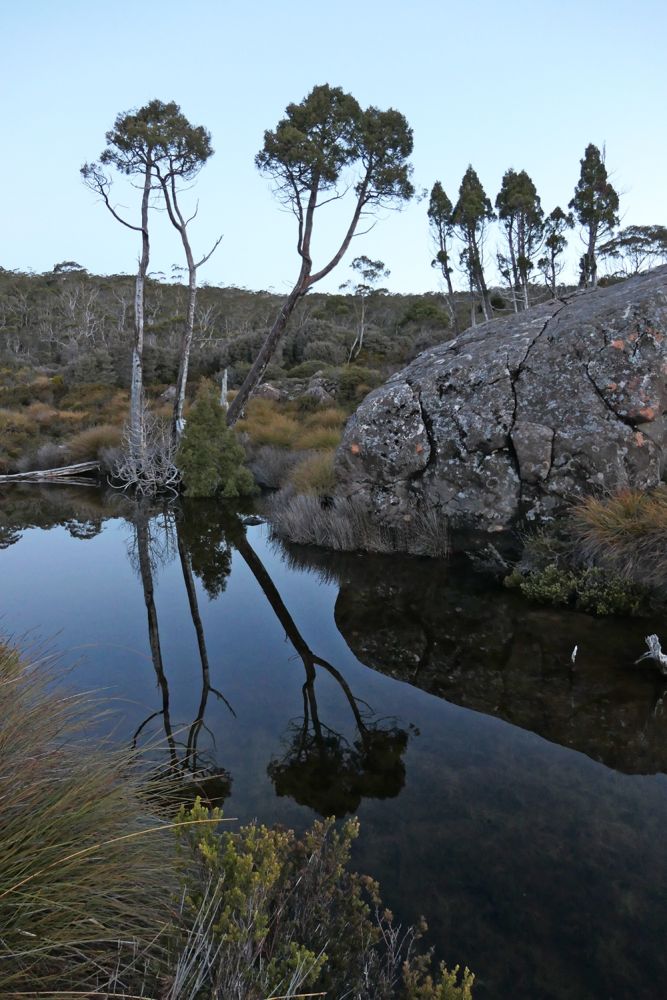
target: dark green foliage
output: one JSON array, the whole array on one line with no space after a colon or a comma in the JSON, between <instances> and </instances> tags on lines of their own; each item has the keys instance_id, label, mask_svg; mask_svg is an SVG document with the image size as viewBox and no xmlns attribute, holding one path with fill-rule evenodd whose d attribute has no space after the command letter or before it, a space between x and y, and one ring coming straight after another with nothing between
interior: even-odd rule
<instances>
[{"instance_id":1,"label":"dark green foliage","mask_svg":"<svg viewBox=\"0 0 667 1000\"><path fill-rule=\"evenodd\" d=\"M647 595L642 588L612 571L596 567L589 567L582 570L568 569L553 563L541 569L533 569L525 575L516 569L504 582L510 588L516 587L529 600L554 606L570 605L580 610L599 616L616 615L631 616L640 613L646 606Z\"/></svg>"},{"instance_id":2,"label":"dark green foliage","mask_svg":"<svg viewBox=\"0 0 667 1000\"><path fill-rule=\"evenodd\" d=\"M555 298L557 289L557 279L562 270L560 259L567 244L565 233L567 229L572 228L574 222L572 214L564 212L558 205L544 221L543 236L544 255L538 260L538 266L544 277L546 282Z\"/></svg>"},{"instance_id":3,"label":"dark green foliage","mask_svg":"<svg viewBox=\"0 0 667 1000\"><path fill-rule=\"evenodd\" d=\"M499 255L500 268L515 291L521 290L524 308L528 308L528 280L534 265L534 258L541 244L543 229L543 211L534 183L526 172L509 169L505 174L496 201L498 216L505 233L507 255Z\"/></svg>"},{"instance_id":4,"label":"dark green foliage","mask_svg":"<svg viewBox=\"0 0 667 1000\"><path fill-rule=\"evenodd\" d=\"M356 405L366 393L383 381L380 372L355 365L350 365L339 369L328 369L324 372L325 378L337 381L336 399L337 403L342 406L350 404Z\"/></svg>"},{"instance_id":5,"label":"dark green foliage","mask_svg":"<svg viewBox=\"0 0 667 1000\"><path fill-rule=\"evenodd\" d=\"M118 114L113 129L106 133L107 146L100 158L100 163L113 165L120 171L128 175L143 171L147 164L153 165L162 161L167 165L176 159L179 163L179 176L187 179L199 170L200 166L213 152L210 143L210 135L203 126L193 127L181 112L179 106L174 102L165 103L155 98L139 110Z\"/></svg>"},{"instance_id":6,"label":"dark green foliage","mask_svg":"<svg viewBox=\"0 0 667 1000\"><path fill-rule=\"evenodd\" d=\"M647 595L642 588L614 572L598 567L590 567L578 575L577 583L576 604L582 610L597 615L636 615L641 611Z\"/></svg>"},{"instance_id":7,"label":"dark green foliage","mask_svg":"<svg viewBox=\"0 0 667 1000\"><path fill-rule=\"evenodd\" d=\"M227 428L224 410L219 403L215 387L210 383L204 382L191 409L177 454L177 464L183 480L186 497L210 497L217 495L230 499L252 494L256 488L251 474L244 464L245 455L241 445L232 431Z\"/></svg>"},{"instance_id":8,"label":"dark green foliage","mask_svg":"<svg viewBox=\"0 0 667 1000\"><path fill-rule=\"evenodd\" d=\"M595 145L589 144L581 161L580 177L575 189L574 197L569 204L579 222L586 232L587 248L582 260L580 285L597 284L597 265L596 254L599 241L604 235L609 234L619 223L619 197L609 180L603 156Z\"/></svg>"},{"instance_id":9,"label":"dark green foliage","mask_svg":"<svg viewBox=\"0 0 667 1000\"><path fill-rule=\"evenodd\" d=\"M275 130L265 132L263 149L256 156L256 166L273 180L277 196L294 213L298 225L297 252L300 259L299 270L294 286L282 305L228 411L227 420L231 426L237 421L251 393L262 380L265 371L281 341L296 306L312 286L332 272L347 251L363 214L410 199L415 191L410 180L412 169L408 161L413 145L412 132L403 115L392 109L383 112L373 107L363 110L351 95L325 84L314 88L300 104L290 104ZM316 210L332 200L342 200L351 189L350 212L337 249L318 270L313 267L312 241Z\"/></svg>"},{"instance_id":10,"label":"dark green foliage","mask_svg":"<svg viewBox=\"0 0 667 1000\"><path fill-rule=\"evenodd\" d=\"M413 323L421 327L425 326L434 327L438 329L446 329L450 323L450 318L437 304L431 301L423 299L411 303L400 320L399 325L403 327Z\"/></svg>"},{"instance_id":11,"label":"dark green foliage","mask_svg":"<svg viewBox=\"0 0 667 1000\"><path fill-rule=\"evenodd\" d=\"M492 314L483 267L482 252L485 230L488 223L495 218L491 204L474 169L469 166L462 180L459 190L459 197L453 212L453 222L464 245L461 260L468 274L471 286L477 289L481 296L485 318L490 319Z\"/></svg>"}]
</instances>

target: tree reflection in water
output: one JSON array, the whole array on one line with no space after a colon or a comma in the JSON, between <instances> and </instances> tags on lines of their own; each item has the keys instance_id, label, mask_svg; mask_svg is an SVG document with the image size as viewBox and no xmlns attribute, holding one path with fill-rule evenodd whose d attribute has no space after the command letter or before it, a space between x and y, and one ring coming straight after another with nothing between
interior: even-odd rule
<instances>
[{"instance_id":1,"label":"tree reflection in water","mask_svg":"<svg viewBox=\"0 0 667 1000\"><path fill-rule=\"evenodd\" d=\"M134 517L134 550L129 556L136 564L141 580L147 612L149 640L152 661L163 706L148 716L135 731L132 743L135 748L142 732L155 718L162 717L171 770L184 780L183 795L192 798L192 793L199 794L212 804L221 805L230 792L232 779L226 770L218 766L208 753L200 750L199 743L202 730L207 730L215 749L215 738L205 723L206 708L211 692L234 714L232 707L222 693L211 684L209 660L194 582L191 559L178 521L172 509L161 511L159 532L151 530L155 520L145 502L139 502ZM175 550L178 554L184 579L190 612L196 634L201 668L201 695L196 715L190 726L174 729L171 716L169 687L161 649L158 620L154 597L153 573L172 558ZM219 582L220 590L224 589L224 582ZM185 739L179 738L181 732L185 732Z\"/></svg>"},{"instance_id":2,"label":"tree reflection in water","mask_svg":"<svg viewBox=\"0 0 667 1000\"><path fill-rule=\"evenodd\" d=\"M386 798L397 796L405 783L405 768L403 757L408 741L408 732L398 726L394 720L373 719L372 710L354 696L345 678L336 667L313 652L303 638L266 569L247 539L243 528L239 527L233 538L234 544L253 574L303 664L306 678L303 687L303 719L290 724L287 735L287 749L280 759L275 758L268 764L268 773L279 796L285 795L325 816L340 816L356 811L363 797ZM315 693L318 666L336 680L344 695L354 719L357 736L351 742L321 721ZM359 705L364 704L367 714L363 716Z\"/></svg>"}]
</instances>

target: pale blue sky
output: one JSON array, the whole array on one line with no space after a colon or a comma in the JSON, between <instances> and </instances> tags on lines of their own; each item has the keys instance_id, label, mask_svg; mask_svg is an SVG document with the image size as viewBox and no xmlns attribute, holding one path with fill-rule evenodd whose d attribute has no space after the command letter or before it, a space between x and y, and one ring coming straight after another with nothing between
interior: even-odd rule
<instances>
[{"instance_id":1,"label":"pale blue sky","mask_svg":"<svg viewBox=\"0 0 667 1000\"><path fill-rule=\"evenodd\" d=\"M79 180L80 164L97 157L116 115L155 98L177 101L189 119L210 129L216 151L196 186L201 211L191 231L196 253L205 251L220 232L224 242L200 276L208 282L287 291L297 274L292 216L283 213L252 163L267 128L274 128L288 102L301 100L314 84L327 82L352 92L363 105L392 106L404 113L415 132L414 179L417 188L429 188L439 178L454 201L466 165L472 162L493 201L506 168L526 169L534 179L546 210L570 200L586 144L606 145L608 166L620 193L624 223L667 223L667 144L664 54L667 41L667 7L662 0L563 0L551 3L415 0L411 3L342 0L332 5L263 0L242 4L225 1L123 0L94 5L87 0L0 0L0 88L6 139L0 165L2 210L1 267L44 271L69 258L98 273L133 272L138 249L135 236L119 227ZM322 287L331 291L348 277L349 258L359 254L382 258L393 273L386 283L394 292L421 291L437 287L426 221L426 202L385 214L372 233L357 239L348 258ZM150 269L167 271L181 260L176 236L158 219ZM316 249L323 257L345 220L331 207ZM118 203L134 206L133 194L117 184Z\"/></svg>"}]
</instances>

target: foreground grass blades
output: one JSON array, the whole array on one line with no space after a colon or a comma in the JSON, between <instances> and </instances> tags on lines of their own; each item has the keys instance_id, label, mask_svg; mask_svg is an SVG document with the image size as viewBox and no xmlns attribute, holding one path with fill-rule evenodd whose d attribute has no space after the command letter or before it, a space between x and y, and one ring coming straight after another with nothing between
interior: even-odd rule
<instances>
[{"instance_id":1,"label":"foreground grass blades","mask_svg":"<svg viewBox=\"0 0 667 1000\"><path fill-rule=\"evenodd\" d=\"M471 1000L473 975L441 966L436 978L431 977L431 953L418 950L421 928L401 929L381 906L377 883L348 870L350 846L359 829L356 820L337 828L333 820L317 823L300 839L293 832L254 824L227 832L220 826L221 814L197 801L174 816L174 783L139 771L129 755L83 741L92 703L55 685L51 662L38 658L30 664L12 648L0 645L0 695L3 707L0 732L0 997L43 996L56 1000L70 996L143 997L158 1000L265 1000L269 997L296 998L308 993L338 1000Z\"/></svg>"},{"instance_id":2,"label":"foreground grass blades","mask_svg":"<svg viewBox=\"0 0 667 1000\"><path fill-rule=\"evenodd\" d=\"M83 748L83 727L91 711L90 701L53 689L51 664L43 659L28 665L14 649L0 646L0 695L3 707L0 739L0 983L4 993L30 991L123 987L148 948L157 953L156 937L171 915L171 886L176 886L173 834L161 822L146 781L136 774L127 755L105 748Z\"/></svg>"}]
</instances>

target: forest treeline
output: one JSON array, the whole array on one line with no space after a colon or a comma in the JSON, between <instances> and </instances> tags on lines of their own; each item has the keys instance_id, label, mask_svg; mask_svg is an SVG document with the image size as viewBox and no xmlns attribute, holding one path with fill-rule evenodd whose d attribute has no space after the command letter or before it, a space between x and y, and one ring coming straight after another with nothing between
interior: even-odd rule
<instances>
[{"instance_id":1,"label":"forest treeline","mask_svg":"<svg viewBox=\"0 0 667 1000\"><path fill-rule=\"evenodd\" d=\"M214 153L210 131L188 121L177 104L157 100L117 116L98 159L81 167L82 180L117 223L135 233L140 254L135 278L90 276L76 261L61 261L50 274L28 275L0 270L0 364L11 370L43 367L45 377L62 377L65 387L82 383L118 386L128 390L129 408L117 478L141 491L158 489L166 469L169 484L180 479L177 456L183 430L188 383L226 371L236 392L226 406L226 423L231 427L242 417L248 400L263 380L358 364L382 377L424 349L478 322L558 295L568 231L577 225L584 249L580 259L579 287L596 286L601 259L612 261L612 278L637 272L667 256L667 229L662 226L632 226L620 231L619 198L607 172L604 151L589 143L580 162L580 176L570 201L545 213L535 185L525 170L507 169L493 205L472 165L468 166L455 199L436 180L426 209L435 269L440 271L442 292L403 296L389 295L380 283L391 274L385 262L361 255L351 260L351 277L340 285L341 295L318 295L314 287L341 267L353 243L385 209L398 209L416 195L412 174L413 133L405 117L394 109L363 108L352 95L327 84L315 86L301 102L289 104L274 130L267 130L254 164L271 184L277 201L293 215L296 225L295 281L288 295L200 286L198 269L212 257L221 239L195 251L190 230L199 206L190 213L186 202L198 175ZM154 211L164 211L181 245L184 283L159 282L150 272ZM321 260L315 250L321 208L337 202L339 242ZM174 384L169 410L156 418L148 406L145 386ZM131 204L120 207L113 185L118 180L132 184ZM463 272L468 288L456 292L451 275ZM495 244L489 227L498 222Z\"/></svg>"}]
</instances>

